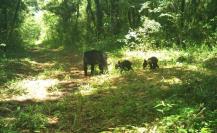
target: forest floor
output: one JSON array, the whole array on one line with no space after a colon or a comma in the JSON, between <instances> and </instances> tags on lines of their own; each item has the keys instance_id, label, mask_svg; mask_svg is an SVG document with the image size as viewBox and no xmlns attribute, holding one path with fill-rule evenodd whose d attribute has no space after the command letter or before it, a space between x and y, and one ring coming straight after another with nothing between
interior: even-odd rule
<instances>
[{"instance_id":1,"label":"forest floor","mask_svg":"<svg viewBox=\"0 0 217 133\"><path fill-rule=\"evenodd\" d=\"M82 68L82 54L78 54L60 49L53 49L49 50L36 48L37 49L30 49L24 53L16 53L12 54L6 59L1 59L0 86L0 131L7 132L69 132L93 133L98 132L134 132L138 133L147 132L200 132L202 131L213 132L217 131L217 81L217 63L217 51L207 52L202 53L198 51L189 55L189 51L164 50L152 51L132 51L124 50L119 52L109 53L109 73L101 75L97 74L93 76L84 76ZM118 59L124 59L126 58L133 61L134 71L121 73L113 68ZM144 57L158 56L160 68L154 71L142 69L142 62Z\"/></svg>"}]
</instances>

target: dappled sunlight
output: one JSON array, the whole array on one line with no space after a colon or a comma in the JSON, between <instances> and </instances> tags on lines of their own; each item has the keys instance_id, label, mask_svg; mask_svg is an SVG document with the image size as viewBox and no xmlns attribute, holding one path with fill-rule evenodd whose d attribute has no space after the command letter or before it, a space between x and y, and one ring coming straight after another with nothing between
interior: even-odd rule
<instances>
[{"instance_id":1,"label":"dappled sunlight","mask_svg":"<svg viewBox=\"0 0 217 133\"><path fill-rule=\"evenodd\" d=\"M213 133L217 133L217 24L217 0L116 0L1 0L0 11L0 133L111 133Z\"/></svg>"},{"instance_id":2,"label":"dappled sunlight","mask_svg":"<svg viewBox=\"0 0 217 133\"><path fill-rule=\"evenodd\" d=\"M10 123L15 121L17 119L14 117L1 117L0 121L1 119L1 121L5 121L5 123Z\"/></svg>"},{"instance_id":3,"label":"dappled sunlight","mask_svg":"<svg viewBox=\"0 0 217 133\"><path fill-rule=\"evenodd\" d=\"M34 66L39 69L40 69L44 68L42 69L47 68L54 66L56 64L51 62L40 63L34 60L32 60L29 58L23 58L25 59L21 59L21 61L26 62L27 62L33 66Z\"/></svg>"},{"instance_id":4,"label":"dappled sunlight","mask_svg":"<svg viewBox=\"0 0 217 133\"><path fill-rule=\"evenodd\" d=\"M192 72L194 72L207 75L208 77L208 75L212 76L210 75L215 75L215 74L212 70L206 69L202 67L197 65L191 64L175 63L177 64L169 65L164 66L163 74L164 73L168 74L166 75L168 76L172 74L174 75L174 74L179 77L181 77L185 79L190 76L191 76ZM194 78L196 78L195 76Z\"/></svg>"},{"instance_id":5,"label":"dappled sunlight","mask_svg":"<svg viewBox=\"0 0 217 133\"><path fill-rule=\"evenodd\" d=\"M169 79L162 79L161 82L166 83L172 85L176 84L180 84L181 85L182 84L182 80L176 77L172 77Z\"/></svg>"},{"instance_id":6,"label":"dappled sunlight","mask_svg":"<svg viewBox=\"0 0 217 133\"><path fill-rule=\"evenodd\" d=\"M5 118L17 110L19 115L14 117L15 121L30 119L41 124L45 118L46 120L44 124L46 128L52 132L59 129L64 132L68 132L76 130L80 132L103 132L107 133L118 132L140 133L147 132L151 132L156 133L160 131L161 121L164 120L161 116L168 115L167 118L176 111L180 109L178 105L183 105L191 103L184 99L189 96L193 96L191 101L199 102L194 92L199 92L197 88L203 90L202 84L207 77L206 71L196 64L178 63L174 61L176 55L171 55L175 52L163 51L126 51L123 57L133 61L133 71L125 71L121 72L113 67L119 58L109 56L109 73L99 74L98 66L96 66L96 71L94 75L84 76L84 72L82 68L82 60L79 54L71 54L64 53L60 55L57 49L48 50L46 54L39 54L40 51L35 51L35 54L40 56L33 58L25 58L21 59L22 63L27 64L32 68L38 71L33 75L23 77L19 80L16 80L7 84L10 91L6 95L11 91L15 91L1 101L1 106L11 111L4 114ZM142 69L142 60L151 56L156 56L160 60L159 64L160 68L155 70L146 69ZM165 104L158 105L158 101L165 101ZM32 115L32 110L38 115ZM29 122L28 125L35 125ZM20 97L17 92L21 92ZM10 122L14 120L4 120ZM0 113L3 111L0 108ZM29 115L27 118L25 114ZM191 93L188 92L190 89Z\"/></svg>"},{"instance_id":7,"label":"dappled sunlight","mask_svg":"<svg viewBox=\"0 0 217 133\"><path fill-rule=\"evenodd\" d=\"M66 76L68 76L64 74L66 73L59 69L52 69L54 70L44 71L44 72L39 74L38 77L38 78L42 79L46 79L48 77L57 78L57 79L61 78L62 79Z\"/></svg>"},{"instance_id":8,"label":"dappled sunlight","mask_svg":"<svg viewBox=\"0 0 217 133\"><path fill-rule=\"evenodd\" d=\"M45 11L41 10L37 10L34 15L34 19L37 24L41 26L40 34L37 40L35 40L35 44L37 45L42 43L43 41L47 36L48 29L49 29L46 25L44 19L43 21L43 17L45 13Z\"/></svg>"},{"instance_id":9,"label":"dappled sunlight","mask_svg":"<svg viewBox=\"0 0 217 133\"><path fill-rule=\"evenodd\" d=\"M79 87L79 93L83 96L90 95L94 93L94 92L98 90L98 88L95 88L93 87L89 84L85 85L81 85L83 86Z\"/></svg>"},{"instance_id":10,"label":"dappled sunlight","mask_svg":"<svg viewBox=\"0 0 217 133\"><path fill-rule=\"evenodd\" d=\"M31 99L38 100L55 99L59 97L50 97L50 92L48 92L48 89L57 85L59 81L56 79L49 79L43 80L39 79L41 80L24 80L19 82L14 85L16 85L16 89L20 89L24 91L25 93L20 96L14 96L11 98L4 99L7 100L5 101L12 100L23 101ZM57 92L52 92L55 93ZM59 91L58 93L60 93Z\"/></svg>"},{"instance_id":11,"label":"dappled sunlight","mask_svg":"<svg viewBox=\"0 0 217 133\"><path fill-rule=\"evenodd\" d=\"M158 127L154 125L152 126L147 127L145 124L144 127L140 126L136 126L126 125L126 126L111 128L110 127L108 131L103 131L100 133L112 133L116 132L129 133L158 133Z\"/></svg>"},{"instance_id":12,"label":"dappled sunlight","mask_svg":"<svg viewBox=\"0 0 217 133\"><path fill-rule=\"evenodd\" d=\"M200 66L195 65L197 64L190 64L178 63L178 62L175 64L169 64L163 67L167 69L169 68L170 69L174 69L182 71L187 71L185 70L192 71L198 72L196 71L206 72L206 70L205 69L200 67Z\"/></svg>"},{"instance_id":13,"label":"dappled sunlight","mask_svg":"<svg viewBox=\"0 0 217 133\"><path fill-rule=\"evenodd\" d=\"M124 54L123 52L125 58L129 58L129 59L133 58L137 57L135 58L147 59L153 56L156 56L160 61L163 60L170 60L174 58L179 56L182 53L179 51L170 51L166 50L156 51L157 50L153 51L152 50L144 51L132 51L126 50L125 52L124 50Z\"/></svg>"},{"instance_id":14,"label":"dappled sunlight","mask_svg":"<svg viewBox=\"0 0 217 133\"><path fill-rule=\"evenodd\" d=\"M145 54L146 56L145 52L141 51L132 51L126 50L128 51L124 51L123 55L124 54L123 56L126 58L138 57L142 58L146 57Z\"/></svg>"},{"instance_id":15,"label":"dappled sunlight","mask_svg":"<svg viewBox=\"0 0 217 133\"><path fill-rule=\"evenodd\" d=\"M55 117L48 117L48 124L53 125L57 124L59 122L59 118L54 116Z\"/></svg>"},{"instance_id":16,"label":"dappled sunlight","mask_svg":"<svg viewBox=\"0 0 217 133\"><path fill-rule=\"evenodd\" d=\"M105 83L103 82L109 81L109 80L114 78L118 76L113 75L109 75L103 74L105 75L100 75L92 77L90 79L91 82L99 85Z\"/></svg>"},{"instance_id":17,"label":"dappled sunlight","mask_svg":"<svg viewBox=\"0 0 217 133\"><path fill-rule=\"evenodd\" d=\"M159 74L161 72L155 72L147 70L136 70L138 71L126 72L122 73L118 72L110 74L99 75L88 78L88 79L86 82L86 83L80 85L78 93L79 93L84 96L93 95L97 94L98 91L111 91L120 89L125 88L137 88L135 89L142 88L147 88L155 86L157 86L160 84L164 83L168 84L167 82L170 80L162 80L165 78ZM174 83L179 83L178 79L172 79ZM139 94L140 93L144 94L142 93L144 92L138 92L138 96ZM164 86L161 88L165 88ZM166 86L167 88L169 87L167 86Z\"/></svg>"},{"instance_id":18,"label":"dappled sunlight","mask_svg":"<svg viewBox=\"0 0 217 133\"><path fill-rule=\"evenodd\" d=\"M94 76L90 78L87 81L86 79L86 83L85 83L81 85L80 85L79 90L78 94L79 93L84 96L87 95L91 95L95 93L97 93L95 92L100 89L98 88L101 86L104 86L99 90L105 90L109 88L106 85L106 84L113 89L117 87L113 87L109 85L111 84L110 81L115 78L115 76L107 75L106 74L102 75Z\"/></svg>"},{"instance_id":19,"label":"dappled sunlight","mask_svg":"<svg viewBox=\"0 0 217 133\"><path fill-rule=\"evenodd\" d=\"M182 68L180 67L185 68L185 70L198 71L200 68L197 66L193 64L189 64L187 65L182 63L178 63L178 61L175 66L173 65L174 66L170 66L170 68L177 67L178 67Z\"/></svg>"}]
</instances>

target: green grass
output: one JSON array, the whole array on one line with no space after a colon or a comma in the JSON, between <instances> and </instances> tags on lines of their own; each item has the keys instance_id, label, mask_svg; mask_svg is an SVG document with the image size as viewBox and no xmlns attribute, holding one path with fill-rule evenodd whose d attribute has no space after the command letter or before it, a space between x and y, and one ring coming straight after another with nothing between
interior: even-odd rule
<instances>
[{"instance_id":1,"label":"green grass","mask_svg":"<svg viewBox=\"0 0 217 133\"><path fill-rule=\"evenodd\" d=\"M117 133L121 132L138 133L146 132L179 133L195 132L210 133L217 131L217 87L217 66L216 61L217 49L210 50L202 48L195 48L184 50L171 49L167 50L131 51L125 48L121 50L109 53L109 74L86 77L83 76L81 59L80 55L74 54L60 50L49 50L30 51L27 57L14 58L10 58L1 62L1 66L5 71L1 71L1 77L3 81L0 87L7 87L1 90L0 99L0 130L3 132L71 132L91 133L100 132L106 133L113 132ZM118 59L130 59L133 63L134 71L121 73L113 68ZM142 62L144 58L148 58L151 56L158 56L160 69L154 71L142 69ZM47 94L38 97L33 95L39 91Z\"/></svg>"}]
</instances>

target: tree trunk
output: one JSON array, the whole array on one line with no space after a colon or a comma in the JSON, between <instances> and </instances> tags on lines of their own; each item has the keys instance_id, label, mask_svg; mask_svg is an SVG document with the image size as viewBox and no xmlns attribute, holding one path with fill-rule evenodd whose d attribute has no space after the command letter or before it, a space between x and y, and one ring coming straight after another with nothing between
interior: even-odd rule
<instances>
[{"instance_id":1,"label":"tree trunk","mask_svg":"<svg viewBox=\"0 0 217 133\"><path fill-rule=\"evenodd\" d=\"M4 18L2 22L2 27L0 28L1 36L2 37L1 41L5 43L7 42L8 28L8 16L7 18L8 14L7 9L5 6L2 10L3 18Z\"/></svg>"},{"instance_id":2,"label":"tree trunk","mask_svg":"<svg viewBox=\"0 0 217 133\"><path fill-rule=\"evenodd\" d=\"M111 4L111 11L110 15L111 27L111 31L113 34L117 34L120 28L119 26L118 28L118 20L119 22L118 18L119 20L118 13L118 7L116 6L118 6L117 2L119 1L115 0L110 0Z\"/></svg>"},{"instance_id":3,"label":"tree trunk","mask_svg":"<svg viewBox=\"0 0 217 133\"><path fill-rule=\"evenodd\" d=\"M93 0L95 1L96 9L96 24L97 38L99 39L100 34L102 34L103 30L103 14L99 0Z\"/></svg>"},{"instance_id":4,"label":"tree trunk","mask_svg":"<svg viewBox=\"0 0 217 133\"><path fill-rule=\"evenodd\" d=\"M8 32L7 39L6 38L8 44L9 42L10 44L9 40L11 37L13 33L17 19L19 10L20 10L20 8L22 0L18 0L17 3L15 11L12 22L12 24Z\"/></svg>"},{"instance_id":5,"label":"tree trunk","mask_svg":"<svg viewBox=\"0 0 217 133\"><path fill-rule=\"evenodd\" d=\"M184 28L184 24L185 18L184 20L185 15L184 17L185 11L185 0L183 0L181 1L181 5L180 12L181 10L181 15L179 23L179 31L177 41L178 45L183 45L181 46L185 48L186 47L184 42L183 44L183 36Z\"/></svg>"}]
</instances>

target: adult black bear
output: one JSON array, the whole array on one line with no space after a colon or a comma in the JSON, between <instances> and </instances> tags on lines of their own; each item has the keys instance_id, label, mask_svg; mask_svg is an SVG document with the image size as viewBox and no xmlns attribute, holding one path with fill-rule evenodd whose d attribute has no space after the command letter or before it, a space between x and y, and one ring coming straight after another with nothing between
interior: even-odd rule
<instances>
[{"instance_id":1,"label":"adult black bear","mask_svg":"<svg viewBox=\"0 0 217 133\"><path fill-rule=\"evenodd\" d=\"M91 75L93 75L94 71L95 64L96 65L98 65L100 70L101 75L103 73L105 72L103 71L107 69L107 56L104 52L96 50L92 50L84 52L83 60L84 72L85 76L87 76L88 65L92 66L91 67Z\"/></svg>"}]
</instances>

